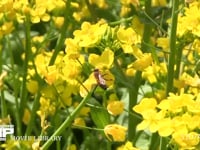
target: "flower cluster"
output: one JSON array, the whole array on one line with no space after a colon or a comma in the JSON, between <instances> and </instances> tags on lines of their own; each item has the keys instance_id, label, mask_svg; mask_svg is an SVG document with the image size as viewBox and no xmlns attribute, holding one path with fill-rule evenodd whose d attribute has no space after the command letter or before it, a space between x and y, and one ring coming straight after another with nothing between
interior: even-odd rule
<instances>
[{"instance_id":1,"label":"flower cluster","mask_svg":"<svg viewBox=\"0 0 200 150\"><path fill-rule=\"evenodd\" d=\"M152 98L145 98L141 100L140 104L134 106L133 110L138 113L141 114L144 119L137 127L138 130L143 130L147 128L153 133L157 131L159 135L163 137L167 137L167 136L171 137L171 143L176 143L179 147L184 149L193 148L198 145L199 142L198 131L200 127L199 116L200 109L199 108L199 96L196 97L190 94L185 94L183 93L179 95L175 95L171 93L166 99L164 99L159 103L157 103L156 99Z\"/></svg>"}]
</instances>

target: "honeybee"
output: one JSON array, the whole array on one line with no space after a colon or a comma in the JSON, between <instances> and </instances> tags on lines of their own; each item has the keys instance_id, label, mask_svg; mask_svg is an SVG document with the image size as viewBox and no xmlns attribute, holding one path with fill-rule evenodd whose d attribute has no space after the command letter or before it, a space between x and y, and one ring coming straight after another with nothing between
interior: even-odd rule
<instances>
[{"instance_id":1,"label":"honeybee","mask_svg":"<svg viewBox=\"0 0 200 150\"><path fill-rule=\"evenodd\" d=\"M103 89L106 90L107 88L106 82L104 78L103 79L103 74L102 76L99 70L100 69L95 69L94 72L94 76L96 80L98 85Z\"/></svg>"}]
</instances>

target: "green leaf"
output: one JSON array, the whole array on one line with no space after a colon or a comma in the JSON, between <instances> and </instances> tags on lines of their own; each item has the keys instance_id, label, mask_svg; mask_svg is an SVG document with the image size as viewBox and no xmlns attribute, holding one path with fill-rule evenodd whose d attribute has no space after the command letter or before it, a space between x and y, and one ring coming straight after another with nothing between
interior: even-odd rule
<instances>
[{"instance_id":1,"label":"green leaf","mask_svg":"<svg viewBox=\"0 0 200 150\"><path fill-rule=\"evenodd\" d=\"M110 122L110 116L106 110L98 108L91 108L91 112L90 112L92 119L93 120L95 125L99 128L101 128L101 129L105 127L105 125L109 124Z\"/></svg>"}]
</instances>

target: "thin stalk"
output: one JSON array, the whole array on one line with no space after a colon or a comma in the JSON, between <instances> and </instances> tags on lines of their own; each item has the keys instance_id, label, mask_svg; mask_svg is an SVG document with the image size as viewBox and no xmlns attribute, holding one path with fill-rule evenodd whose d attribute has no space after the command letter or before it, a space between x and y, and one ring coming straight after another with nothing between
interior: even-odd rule
<instances>
[{"instance_id":1,"label":"thin stalk","mask_svg":"<svg viewBox=\"0 0 200 150\"><path fill-rule=\"evenodd\" d=\"M135 106L137 103L137 98L140 85L141 81L141 72L137 71L135 76L134 79L134 86L131 88L129 88L129 109L128 107L129 111L130 112L134 111L132 110L133 106ZM139 122L140 121L142 120L138 119L135 115L134 117L131 113L129 113L128 130L128 139L129 141L133 141L136 134L136 127Z\"/></svg>"},{"instance_id":2,"label":"thin stalk","mask_svg":"<svg viewBox=\"0 0 200 150\"><path fill-rule=\"evenodd\" d=\"M67 127L69 127L72 122L76 116L80 111L82 107L86 104L89 98L91 98L91 96L93 92L94 91L89 92L88 94L80 103L74 110L66 119L60 126L53 134L49 139L49 140L45 142L41 148L43 150L49 149L48 148L53 142L53 140L52 140L55 136L59 136Z\"/></svg>"},{"instance_id":3,"label":"thin stalk","mask_svg":"<svg viewBox=\"0 0 200 150\"><path fill-rule=\"evenodd\" d=\"M27 98L27 93L26 86L27 78L28 64L29 60L29 56L31 52L31 39L30 30L31 26L30 21L30 16L28 15L26 15L25 26L25 56L24 61L23 72L23 76L21 90L20 97L21 101L20 106L20 115L22 118L26 104Z\"/></svg>"},{"instance_id":4,"label":"thin stalk","mask_svg":"<svg viewBox=\"0 0 200 150\"><path fill-rule=\"evenodd\" d=\"M78 128L81 129L79 128L83 129L92 130L99 131L103 131L105 129L96 128L84 126L78 125L73 125L74 128Z\"/></svg>"},{"instance_id":5,"label":"thin stalk","mask_svg":"<svg viewBox=\"0 0 200 150\"><path fill-rule=\"evenodd\" d=\"M2 73L3 67L3 60L2 56L3 56L2 50L2 46L0 48L0 75ZM1 46L2 45L2 41L1 39L0 42Z\"/></svg>"},{"instance_id":6,"label":"thin stalk","mask_svg":"<svg viewBox=\"0 0 200 150\"><path fill-rule=\"evenodd\" d=\"M170 41L170 52L168 64L168 68L167 83L166 94L167 96L169 92L173 91L173 87L174 73L174 68L176 60L175 61L177 53L176 46L176 37L177 25L178 15L178 11L179 1L177 0L173 0L172 3L172 22L170 32L170 37L169 35Z\"/></svg>"},{"instance_id":7,"label":"thin stalk","mask_svg":"<svg viewBox=\"0 0 200 150\"><path fill-rule=\"evenodd\" d=\"M7 109L5 100L4 91L1 89L0 88L1 93L0 91L1 105L1 118L5 118L7 115Z\"/></svg>"},{"instance_id":8,"label":"thin stalk","mask_svg":"<svg viewBox=\"0 0 200 150\"><path fill-rule=\"evenodd\" d=\"M167 150L168 149L166 145L168 144L166 143L168 143L166 138L164 137L160 137L160 148L158 149L163 150Z\"/></svg>"},{"instance_id":9,"label":"thin stalk","mask_svg":"<svg viewBox=\"0 0 200 150\"><path fill-rule=\"evenodd\" d=\"M178 79L180 73L181 65L181 60L182 56L183 48L185 45L181 43L178 47L177 50L176 64L176 69L174 77L177 79Z\"/></svg>"},{"instance_id":10,"label":"thin stalk","mask_svg":"<svg viewBox=\"0 0 200 150\"><path fill-rule=\"evenodd\" d=\"M129 112L130 112L134 111L132 109L137 103L138 96L140 84L142 79L141 74L142 74L141 71L137 71L135 76L133 80L133 84L131 88L129 88ZM134 141L134 138L136 134L136 127L140 120L136 117L132 115L129 113L128 130L128 140L130 141ZM148 46L144 43L149 43L151 34L151 25L147 24L144 27L144 29L142 41L141 48L143 52L148 51ZM145 10L148 15L151 16L150 14L151 10L151 1L147 0L145 2Z\"/></svg>"},{"instance_id":11,"label":"thin stalk","mask_svg":"<svg viewBox=\"0 0 200 150\"><path fill-rule=\"evenodd\" d=\"M3 87L0 87L0 95L1 103L0 101L1 107L1 118L5 118L7 115L7 108L5 100L4 92L3 85L0 85L1 86ZM0 74L2 77L3 69L3 63L2 52L2 48L0 48ZM3 80L3 76L2 78L0 80ZM3 84L3 81L2 82Z\"/></svg>"},{"instance_id":12,"label":"thin stalk","mask_svg":"<svg viewBox=\"0 0 200 150\"><path fill-rule=\"evenodd\" d=\"M70 5L71 1L72 0L67 0L66 5L65 11L64 14L65 14L64 19L64 23L61 29L61 33L57 41L54 53L53 54L49 63L49 66L53 65L55 61L58 54L62 48L65 38L67 29L70 21L69 21L68 17L69 18Z\"/></svg>"},{"instance_id":13,"label":"thin stalk","mask_svg":"<svg viewBox=\"0 0 200 150\"><path fill-rule=\"evenodd\" d=\"M134 17L135 16L130 16L132 17L124 18L123 18L120 20L109 23L110 26L118 25L122 23L132 21Z\"/></svg>"},{"instance_id":14,"label":"thin stalk","mask_svg":"<svg viewBox=\"0 0 200 150\"><path fill-rule=\"evenodd\" d=\"M36 111L38 110L39 104L40 94L38 93L35 97L34 102L31 113L30 121L29 122L26 130L25 135L29 136L31 134L33 126L34 126L34 123L36 115Z\"/></svg>"},{"instance_id":15,"label":"thin stalk","mask_svg":"<svg viewBox=\"0 0 200 150\"><path fill-rule=\"evenodd\" d=\"M19 85L17 83L16 75L16 71L14 69L14 58L11 46L10 39L8 38L7 37L8 49L10 53L10 60L11 68L13 68L13 72L12 73L14 74L12 74L14 81L14 91L15 103L16 111L13 112L15 112L14 115L15 113L16 123L17 135L20 135L21 133L21 119L20 115L19 102L19 97L18 99L19 91Z\"/></svg>"}]
</instances>

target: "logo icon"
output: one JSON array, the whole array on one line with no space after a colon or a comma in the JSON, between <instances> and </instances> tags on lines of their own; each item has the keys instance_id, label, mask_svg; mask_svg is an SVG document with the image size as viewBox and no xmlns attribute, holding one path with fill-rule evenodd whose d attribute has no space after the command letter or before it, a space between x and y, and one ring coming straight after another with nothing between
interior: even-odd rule
<instances>
[{"instance_id":1,"label":"logo icon","mask_svg":"<svg viewBox=\"0 0 200 150\"><path fill-rule=\"evenodd\" d=\"M14 134L14 125L0 125L0 141L6 141L6 136L9 135Z\"/></svg>"}]
</instances>

